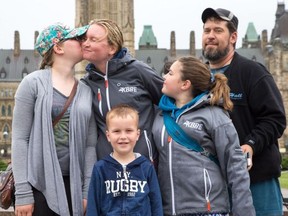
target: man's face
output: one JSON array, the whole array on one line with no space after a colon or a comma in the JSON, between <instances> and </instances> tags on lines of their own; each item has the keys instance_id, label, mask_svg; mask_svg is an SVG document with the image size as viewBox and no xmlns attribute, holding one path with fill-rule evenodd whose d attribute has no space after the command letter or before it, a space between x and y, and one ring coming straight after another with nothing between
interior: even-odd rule
<instances>
[{"instance_id":1,"label":"man's face","mask_svg":"<svg viewBox=\"0 0 288 216\"><path fill-rule=\"evenodd\" d=\"M222 59L228 54L231 49L234 49L232 44L235 44L237 40L237 32L230 34L229 30L227 27L227 21L216 19L212 17L213 18L208 18L205 23L203 28L202 41L202 53L205 58L212 62L221 60Z\"/></svg>"}]
</instances>

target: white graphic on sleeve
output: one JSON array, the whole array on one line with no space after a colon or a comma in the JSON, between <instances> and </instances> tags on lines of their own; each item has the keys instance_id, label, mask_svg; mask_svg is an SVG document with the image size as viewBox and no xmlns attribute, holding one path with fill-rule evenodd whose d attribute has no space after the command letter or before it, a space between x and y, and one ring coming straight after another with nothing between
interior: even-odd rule
<instances>
[{"instance_id":1,"label":"white graphic on sleeve","mask_svg":"<svg viewBox=\"0 0 288 216\"><path fill-rule=\"evenodd\" d=\"M130 179L130 172L126 172L126 174L128 178L128 180L126 180L123 172L116 172L117 180L106 180L105 182L106 190L106 194L114 193L113 194L113 196L116 197L121 195L121 192L126 192L127 194L127 196L136 196L134 195L138 192L143 193L145 193L145 192L144 188L147 183L147 181L143 181Z\"/></svg>"}]
</instances>

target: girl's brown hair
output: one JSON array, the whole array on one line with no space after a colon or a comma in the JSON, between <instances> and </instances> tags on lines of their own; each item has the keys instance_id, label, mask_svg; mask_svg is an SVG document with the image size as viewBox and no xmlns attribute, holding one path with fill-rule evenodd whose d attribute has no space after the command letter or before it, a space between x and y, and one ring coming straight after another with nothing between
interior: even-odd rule
<instances>
[{"instance_id":1,"label":"girl's brown hair","mask_svg":"<svg viewBox=\"0 0 288 216\"><path fill-rule=\"evenodd\" d=\"M223 74L219 73L212 75L208 66L196 58L191 56L187 57L182 57L178 59L182 66L182 71L181 69L182 77L182 81L188 80L191 82L192 88L192 96L195 97L200 94L206 91L210 91L212 95L210 103L212 105L216 105L223 101L223 106L225 110L231 111L233 108L233 104L230 98L230 89L228 85L228 81L227 77Z\"/></svg>"},{"instance_id":2,"label":"girl's brown hair","mask_svg":"<svg viewBox=\"0 0 288 216\"><path fill-rule=\"evenodd\" d=\"M40 69L45 69L46 67L47 66L52 67L53 63L54 63L53 52L53 47L45 53L42 60L40 64Z\"/></svg>"}]
</instances>

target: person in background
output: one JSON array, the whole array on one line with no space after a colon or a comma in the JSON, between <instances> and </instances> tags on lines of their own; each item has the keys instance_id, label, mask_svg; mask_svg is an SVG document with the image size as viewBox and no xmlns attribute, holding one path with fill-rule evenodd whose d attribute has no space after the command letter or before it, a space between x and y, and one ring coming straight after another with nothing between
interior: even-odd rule
<instances>
[{"instance_id":1,"label":"person in background","mask_svg":"<svg viewBox=\"0 0 288 216\"><path fill-rule=\"evenodd\" d=\"M164 76L164 82L162 90L163 94L159 104L160 111L155 120L153 127L153 135L159 154L158 175L160 188L162 194L164 215L223 216L228 216L230 211L228 187L231 189L232 211L233 216L255 215L251 194L249 187L250 182L247 167L246 159L240 147L237 132L228 114L232 110L233 105L229 97L229 89L226 77L222 74L211 75L208 67L199 60L193 57L181 57L171 65L169 73Z\"/></svg>"},{"instance_id":2,"label":"person in background","mask_svg":"<svg viewBox=\"0 0 288 216\"><path fill-rule=\"evenodd\" d=\"M227 77L231 90L230 97L234 104L234 108L231 114L231 118L237 130L243 152L248 153L252 159L252 163L249 169L251 184L250 188L252 193L254 205L258 216L278 216L282 215L282 198L278 178L281 174L281 157L277 139L281 137L286 127L286 120L285 111L281 95L272 76L262 64L248 59L238 54L235 50L237 37L238 18L231 11L220 8L216 9L208 8L202 12L202 20L204 24L202 38L202 51L203 55L209 62L210 69L213 74L220 73L224 73Z\"/></svg>"},{"instance_id":3,"label":"person in background","mask_svg":"<svg viewBox=\"0 0 288 216\"><path fill-rule=\"evenodd\" d=\"M164 66L163 67L162 74L161 74L163 78L168 72L169 72L170 68L174 61L170 60L172 61L169 61L165 62Z\"/></svg>"},{"instance_id":4,"label":"person in background","mask_svg":"<svg viewBox=\"0 0 288 216\"><path fill-rule=\"evenodd\" d=\"M49 26L40 33L36 41L35 48L43 58L41 64L40 69L24 77L16 91L12 127L13 131L12 138L12 163L16 192L15 212L16 216L31 215L35 216L76 215L84 215L87 203L87 195L92 169L96 159L95 149L97 138L97 133L95 120L92 110L92 93L90 88L82 82L78 82L74 75L74 65L82 60L82 51L80 42L76 39L87 31L88 26L75 29L71 29L67 26L60 23L56 23ZM72 102L67 104L67 100Z\"/></svg>"},{"instance_id":5,"label":"person in background","mask_svg":"<svg viewBox=\"0 0 288 216\"><path fill-rule=\"evenodd\" d=\"M93 169L88 195L88 199L87 216L114 215L128 215L163 216L162 203L160 191L156 173L153 164L145 157L140 154L133 151L140 134L140 130L138 126L139 122L139 118L137 110L125 104L118 104L109 111L106 116L106 121L107 129L106 133L108 141L111 143L113 149L112 153L96 163Z\"/></svg>"},{"instance_id":6,"label":"person in background","mask_svg":"<svg viewBox=\"0 0 288 216\"><path fill-rule=\"evenodd\" d=\"M154 104L158 105L161 95L161 90L163 79L153 70L146 64L130 56L129 52L123 45L124 41L122 32L118 25L110 20L102 19L100 20L91 20L89 28L82 42L83 58L91 63L86 66L87 73L83 80L91 87L93 94L93 103L96 121L99 133L98 142L96 149L98 159L101 159L112 152L112 147L106 137L106 123L105 118L108 111L114 106L120 103L124 103L136 108L139 114L140 118L139 126L141 130L139 139L135 147L135 151L140 153L148 158L152 161L158 156L151 136L151 130L155 114L155 109Z\"/></svg>"}]
</instances>

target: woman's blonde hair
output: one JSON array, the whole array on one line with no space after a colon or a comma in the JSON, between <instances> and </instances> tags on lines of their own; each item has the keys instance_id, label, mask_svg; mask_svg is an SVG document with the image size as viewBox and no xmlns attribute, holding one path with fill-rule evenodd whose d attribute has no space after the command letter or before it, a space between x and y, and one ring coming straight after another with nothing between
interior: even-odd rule
<instances>
[{"instance_id":1,"label":"woman's blonde hair","mask_svg":"<svg viewBox=\"0 0 288 216\"><path fill-rule=\"evenodd\" d=\"M124 43L124 39L123 34L120 28L116 23L111 20L105 19L95 19L90 21L89 25L96 24L101 26L106 30L107 36L108 41L109 45L113 46L116 48L116 52L117 52L122 49Z\"/></svg>"},{"instance_id":2,"label":"woman's blonde hair","mask_svg":"<svg viewBox=\"0 0 288 216\"><path fill-rule=\"evenodd\" d=\"M182 57L178 59L182 66L182 71L181 69L182 77L182 81L188 80L191 82L192 88L192 96L195 97L200 94L206 91L210 91L212 95L210 103L214 105L220 104L223 99L223 106L225 110L231 111L233 108L233 104L230 98L230 89L228 85L228 81L227 77L223 74L219 73L212 75L208 66L196 58L191 56L187 57Z\"/></svg>"}]
</instances>

